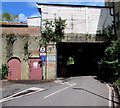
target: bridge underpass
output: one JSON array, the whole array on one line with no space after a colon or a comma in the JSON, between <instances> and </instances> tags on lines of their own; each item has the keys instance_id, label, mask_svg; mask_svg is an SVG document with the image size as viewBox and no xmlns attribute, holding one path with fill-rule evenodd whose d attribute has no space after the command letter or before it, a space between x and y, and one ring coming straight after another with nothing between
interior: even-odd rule
<instances>
[{"instance_id":1,"label":"bridge underpass","mask_svg":"<svg viewBox=\"0 0 120 108\"><path fill-rule=\"evenodd\" d=\"M57 77L63 77L80 76L89 76L87 75L95 76L97 74L97 70L98 66L97 64L99 60L103 57L105 48L106 48L107 45L108 47L108 43L74 43L60 42L62 43L58 43L57 48ZM71 59L72 61L69 60Z\"/></svg>"}]
</instances>

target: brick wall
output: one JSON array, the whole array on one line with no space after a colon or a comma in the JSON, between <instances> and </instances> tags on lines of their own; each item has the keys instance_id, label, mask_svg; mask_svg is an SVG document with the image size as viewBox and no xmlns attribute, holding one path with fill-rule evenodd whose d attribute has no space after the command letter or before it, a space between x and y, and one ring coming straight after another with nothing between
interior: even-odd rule
<instances>
[{"instance_id":1,"label":"brick wall","mask_svg":"<svg viewBox=\"0 0 120 108\"><path fill-rule=\"evenodd\" d=\"M12 47L12 56L8 58L7 55L8 50L7 47L8 46L7 43L5 35L1 36L0 41L3 41L0 43L2 43L1 47L2 47L0 52L2 56L1 56L2 64L1 62L0 60L0 65L6 63L7 63L8 60L12 57L16 57L20 59L21 63L21 78L22 80L26 80L29 79L29 72L30 74L29 67L29 60L24 60L26 56L24 54L24 45L26 44L24 44L27 39L29 45L28 48L29 53L31 53L32 50L36 50L39 49L38 40L39 42L40 34L40 27L38 26L28 26L27 23L10 22L8 22L2 23L0 22L2 24L2 27L0 27L0 30L2 30L2 33L15 33L17 37L17 38L11 47ZM17 35L18 34L20 35ZM23 34L25 35L22 35ZM30 35L27 35L28 34Z\"/></svg>"},{"instance_id":2,"label":"brick wall","mask_svg":"<svg viewBox=\"0 0 120 108\"><path fill-rule=\"evenodd\" d=\"M1 27L0 29L1 29L3 33L12 33L25 34L29 34L33 35L40 34L40 27L36 26L38 27Z\"/></svg>"}]
</instances>

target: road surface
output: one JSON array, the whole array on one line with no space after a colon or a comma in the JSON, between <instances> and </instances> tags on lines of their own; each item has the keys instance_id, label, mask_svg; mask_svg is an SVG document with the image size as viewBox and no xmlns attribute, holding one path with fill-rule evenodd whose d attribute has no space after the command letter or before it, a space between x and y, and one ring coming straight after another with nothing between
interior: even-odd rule
<instances>
[{"instance_id":1,"label":"road surface","mask_svg":"<svg viewBox=\"0 0 120 108\"><path fill-rule=\"evenodd\" d=\"M26 85L24 84L21 86L20 84L12 85L8 88L5 88L6 90L3 90L3 94L4 98L1 100L0 101L1 102L3 106L109 106L111 101L109 99L109 90L108 86L95 79L91 76L82 76L80 77L72 77L65 80L58 80L51 82L50 82L43 84ZM8 92L7 89L9 89L9 91L10 93L10 89L17 88L17 87L21 88L18 90L20 91L33 87L40 88L41 90L42 91L34 92L34 90L31 94L27 95L15 96L11 97L6 100L5 93Z\"/></svg>"}]
</instances>

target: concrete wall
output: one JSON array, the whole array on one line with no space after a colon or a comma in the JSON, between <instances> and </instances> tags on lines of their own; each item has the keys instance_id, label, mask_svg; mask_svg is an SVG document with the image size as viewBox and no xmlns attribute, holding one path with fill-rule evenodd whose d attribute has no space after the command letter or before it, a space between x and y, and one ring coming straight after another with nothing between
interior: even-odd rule
<instances>
[{"instance_id":1,"label":"concrete wall","mask_svg":"<svg viewBox=\"0 0 120 108\"><path fill-rule=\"evenodd\" d=\"M29 80L30 71L29 64L30 66L29 58L39 58L39 41L41 38L40 30L40 26L34 26L30 25L27 27L14 27L16 26L8 27L1 27L3 35L1 36L3 45L1 46L2 48L2 62L1 64L7 63L7 62L10 58L15 57L19 58L21 62L21 80ZM43 68L43 76L44 80L55 80L56 78L56 46L53 44L48 44L47 47L47 61L45 61ZM9 34L10 33L14 33L16 36L16 40L12 46L11 44L9 51L7 47L8 47L5 34ZM25 41L28 41L29 46L28 47L28 51L30 54L31 55L25 56L24 53L24 45ZM13 56L7 57L11 52Z\"/></svg>"},{"instance_id":2,"label":"concrete wall","mask_svg":"<svg viewBox=\"0 0 120 108\"><path fill-rule=\"evenodd\" d=\"M66 23L67 25L65 29L65 38L61 41L64 42L92 42L101 41L101 39L104 43L105 39L104 38L100 39L97 38L96 34L97 30L102 30L103 28L107 28L107 26L112 24L113 18L113 16L110 16L110 13L109 8L97 7L85 7L75 6L55 5L51 5L43 4L45 5L38 4L38 8L41 8L42 24L44 24L44 20L48 19L49 20L53 20L56 18L61 17L61 18L66 20ZM55 45L49 44L47 46L47 57L52 57L56 59L52 60L47 60L45 69L46 68L43 75L47 77L44 79L48 79L52 80L56 78L56 71L57 73L56 66L57 63L56 58L56 49ZM86 34L91 34L90 37ZM42 27L44 27L43 25Z\"/></svg>"},{"instance_id":3,"label":"concrete wall","mask_svg":"<svg viewBox=\"0 0 120 108\"><path fill-rule=\"evenodd\" d=\"M1 38L0 38L2 42L1 41L2 46L1 44L2 49L1 47L2 55L1 53L2 57L2 62L1 64L7 63L7 62L10 58L15 57L19 58L21 62L21 78L22 80L26 80L29 79L29 71L30 73L29 66L29 57L39 57L39 54L36 55L32 54L32 51L35 50L39 50L39 39L41 38L40 31L40 26L17 26L16 24L11 26L11 23L10 22L6 22L4 26L2 27L0 27L0 29L4 35L1 35ZM14 33L16 35L16 39L13 45L9 46L7 45L6 36L5 34L11 34L9 33ZM25 41L28 41L28 52L31 54L27 56L24 55L24 45ZM7 57L11 52L13 56Z\"/></svg>"},{"instance_id":4,"label":"concrete wall","mask_svg":"<svg viewBox=\"0 0 120 108\"><path fill-rule=\"evenodd\" d=\"M57 64L57 60L56 49L56 44L48 44L47 47L47 59L46 64L47 62L46 69L47 67L46 72L46 79L53 80L57 79L56 78L57 66L56 68Z\"/></svg>"},{"instance_id":5,"label":"concrete wall","mask_svg":"<svg viewBox=\"0 0 120 108\"><path fill-rule=\"evenodd\" d=\"M32 17L34 18L29 18L27 19L28 25L29 26L40 26L40 17Z\"/></svg>"},{"instance_id":6,"label":"concrete wall","mask_svg":"<svg viewBox=\"0 0 120 108\"><path fill-rule=\"evenodd\" d=\"M2 36L2 61L3 65L4 63L8 63L7 62L10 58L15 57L19 58L21 61L21 78L22 80L26 80L29 79L29 71L30 73L29 66L29 58L27 57L29 57L31 57L32 54L31 52L33 51L31 50L39 50L39 46L38 43L40 36L40 34L36 36L28 35L24 34L26 35L21 34L17 35L19 34L16 34L17 38L13 45L11 47L13 48L10 50L13 50L8 53L11 53L12 51L12 55L11 57L7 57L7 49L8 51L7 46L7 44L5 35ZM24 54L24 43L27 39L29 45L28 50L29 53L31 53L31 55L29 56L30 55L26 56ZM39 55L36 56L39 57Z\"/></svg>"},{"instance_id":7,"label":"concrete wall","mask_svg":"<svg viewBox=\"0 0 120 108\"><path fill-rule=\"evenodd\" d=\"M42 20L47 19L49 19L54 20L55 16L56 18L61 17L62 19L66 19L67 25L66 29L65 30L65 36L66 36L64 41L70 42L72 41L76 42L83 41L81 42L86 41L91 42L96 41L95 34L96 36L96 31L103 28L104 27L102 26L107 27L107 25L111 25L113 19L112 18L109 13L109 9L107 8L87 7L81 7L53 6L45 6L45 5L41 7L42 9ZM37 51L39 48L38 42L41 37L40 36L39 18L38 20L32 19L28 19L28 27L2 27L2 31L5 33L12 33L19 34L21 35L17 35L17 39L14 43L12 47L12 53L13 53L12 57L17 57L21 60L22 70L21 79L29 79L29 60L24 54L24 41L27 40L29 44L29 48L28 49L30 53L31 53L29 56L30 57L39 57L39 54L35 54L30 52L32 52ZM52 43L48 43L50 44L47 44L47 60L45 63L44 69L43 71L44 79L47 80L52 80L56 79L56 66L57 62L56 55L56 45ZM6 45L7 45L5 36L3 36L2 39L2 43L3 43L2 47L3 53L2 52L3 63L7 62L7 61L9 58L6 59L7 54ZM88 38L90 39L83 38L87 33L92 34L93 37Z\"/></svg>"},{"instance_id":8,"label":"concrete wall","mask_svg":"<svg viewBox=\"0 0 120 108\"><path fill-rule=\"evenodd\" d=\"M113 18L114 17L110 16L109 8L97 7L90 7L68 6L48 5L38 5L38 8L41 8L42 12L42 18L43 20L46 19L54 20L56 18L61 17L61 18L66 20L67 26L65 30L65 33L85 33L96 34L97 29L98 30L100 30L104 27L102 26L107 27L107 26L112 24Z\"/></svg>"}]
</instances>

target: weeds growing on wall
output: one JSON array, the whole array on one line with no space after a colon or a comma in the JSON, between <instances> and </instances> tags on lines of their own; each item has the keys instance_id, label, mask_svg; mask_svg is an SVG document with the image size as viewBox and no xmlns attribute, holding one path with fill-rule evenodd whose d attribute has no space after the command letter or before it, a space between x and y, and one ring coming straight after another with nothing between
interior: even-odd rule
<instances>
[{"instance_id":1,"label":"weeds growing on wall","mask_svg":"<svg viewBox=\"0 0 120 108\"><path fill-rule=\"evenodd\" d=\"M92 37L92 35L88 33L86 33L85 36L86 36L86 40Z\"/></svg>"},{"instance_id":2,"label":"weeds growing on wall","mask_svg":"<svg viewBox=\"0 0 120 108\"><path fill-rule=\"evenodd\" d=\"M27 61L30 54L28 49L29 45L29 44L28 40L24 40L24 59L23 60Z\"/></svg>"},{"instance_id":3,"label":"weeds growing on wall","mask_svg":"<svg viewBox=\"0 0 120 108\"><path fill-rule=\"evenodd\" d=\"M114 39L115 39L115 37L113 31L114 26L112 25L110 26L106 26L108 27L101 29L103 30L98 30L96 31L98 36L100 36L106 38L109 42Z\"/></svg>"},{"instance_id":4,"label":"weeds growing on wall","mask_svg":"<svg viewBox=\"0 0 120 108\"><path fill-rule=\"evenodd\" d=\"M8 68L6 64L2 64L2 69L0 71L0 77L1 79L5 78L5 77L8 73Z\"/></svg>"},{"instance_id":5,"label":"weeds growing on wall","mask_svg":"<svg viewBox=\"0 0 120 108\"><path fill-rule=\"evenodd\" d=\"M58 17L60 18L53 20L55 21L49 20L45 20L43 26L42 33L41 37L42 35L42 41L40 41L41 45L45 44L43 43L56 42L56 43L60 41L64 38L64 30L66 26L66 20L61 19L61 17Z\"/></svg>"},{"instance_id":6,"label":"weeds growing on wall","mask_svg":"<svg viewBox=\"0 0 120 108\"><path fill-rule=\"evenodd\" d=\"M6 34L6 40L8 45L11 44L13 44L16 40L17 39L15 34L13 33L9 33L11 34Z\"/></svg>"},{"instance_id":7,"label":"weeds growing on wall","mask_svg":"<svg viewBox=\"0 0 120 108\"><path fill-rule=\"evenodd\" d=\"M6 36L7 46L6 45L7 54L7 58L10 58L13 54L13 45L14 43L17 39L15 34L14 33L10 33L8 34L3 34L3 36Z\"/></svg>"},{"instance_id":8,"label":"weeds growing on wall","mask_svg":"<svg viewBox=\"0 0 120 108\"><path fill-rule=\"evenodd\" d=\"M28 49L28 47L29 45L27 40L25 40L24 43L24 55L27 56L29 54Z\"/></svg>"}]
</instances>

